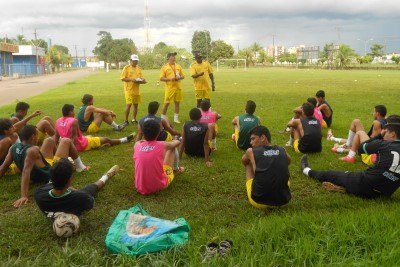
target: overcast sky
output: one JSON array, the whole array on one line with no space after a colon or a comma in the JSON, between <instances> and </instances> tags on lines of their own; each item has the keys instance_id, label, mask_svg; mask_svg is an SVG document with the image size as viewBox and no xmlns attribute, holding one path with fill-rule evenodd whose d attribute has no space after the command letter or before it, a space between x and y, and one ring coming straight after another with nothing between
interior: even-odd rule
<instances>
[{"instance_id":1,"label":"overcast sky","mask_svg":"<svg viewBox=\"0 0 400 267\"><path fill-rule=\"evenodd\" d=\"M363 55L365 43L368 48L374 42L386 44L387 52L400 52L400 0L392 0L263 0L244 1L230 0L175 1L167 0L148 0L150 23L150 40L152 45L162 41L168 44L190 49L192 35L195 30L210 30L212 40L222 39L234 47L242 49L257 41L264 47L271 45L274 36L275 44L287 47L300 45L313 46L320 46L332 42L346 43ZM74 45L77 45L78 55L83 55L83 49L86 48L86 55L90 55L98 40L97 34L101 29L110 32L114 38L131 38L139 48L144 45L144 0L125 1L121 0L99 0L95 1L61 0L52 1L48 0L11 0L0 3L0 37L14 37L18 34L22 34L29 39L34 39L33 33L35 28L39 38L46 39L51 38L53 44L66 45L75 56ZM365 42L371 38L375 40Z\"/></svg>"}]
</instances>

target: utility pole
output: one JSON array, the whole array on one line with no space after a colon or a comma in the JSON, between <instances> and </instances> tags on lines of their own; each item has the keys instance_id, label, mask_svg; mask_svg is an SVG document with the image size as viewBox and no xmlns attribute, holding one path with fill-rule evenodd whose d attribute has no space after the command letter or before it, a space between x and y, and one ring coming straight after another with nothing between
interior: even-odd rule
<instances>
[{"instance_id":1,"label":"utility pole","mask_svg":"<svg viewBox=\"0 0 400 267\"><path fill-rule=\"evenodd\" d=\"M238 40L234 40L237 42L237 52L239 52L239 44L240 40L236 39Z\"/></svg>"},{"instance_id":2,"label":"utility pole","mask_svg":"<svg viewBox=\"0 0 400 267\"><path fill-rule=\"evenodd\" d=\"M78 60L77 51L77 45L74 45L75 51L75 61L76 59L77 66L80 65Z\"/></svg>"},{"instance_id":3,"label":"utility pole","mask_svg":"<svg viewBox=\"0 0 400 267\"><path fill-rule=\"evenodd\" d=\"M38 56L37 41L37 31L38 30L34 29L34 34L33 32L35 40L35 44L33 45L35 45L36 59L36 64L39 64Z\"/></svg>"},{"instance_id":4,"label":"utility pole","mask_svg":"<svg viewBox=\"0 0 400 267\"><path fill-rule=\"evenodd\" d=\"M275 35L272 35L273 39L273 62L275 62Z\"/></svg>"},{"instance_id":5,"label":"utility pole","mask_svg":"<svg viewBox=\"0 0 400 267\"><path fill-rule=\"evenodd\" d=\"M145 0L144 21L144 42L144 46L146 50L149 50L150 48L150 20L148 4L148 0Z\"/></svg>"},{"instance_id":6,"label":"utility pole","mask_svg":"<svg viewBox=\"0 0 400 267\"><path fill-rule=\"evenodd\" d=\"M338 43L340 46L341 39L340 32L342 28L343 27L335 27L336 31L337 31L338 39Z\"/></svg>"}]
</instances>

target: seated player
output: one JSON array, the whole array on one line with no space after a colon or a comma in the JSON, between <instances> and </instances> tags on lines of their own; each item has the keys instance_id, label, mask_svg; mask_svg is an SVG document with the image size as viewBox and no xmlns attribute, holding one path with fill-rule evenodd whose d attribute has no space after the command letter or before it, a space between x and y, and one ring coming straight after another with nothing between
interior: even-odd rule
<instances>
[{"instance_id":1,"label":"seated player","mask_svg":"<svg viewBox=\"0 0 400 267\"><path fill-rule=\"evenodd\" d=\"M138 125L138 133L136 139L137 142L143 138L143 134L142 129L144 122L148 121L149 120L154 120L160 123L161 129L161 131L157 139L159 141L171 141L173 140L173 136L180 136L180 133L174 130L171 125L167 117L162 118L155 115L157 114L160 104L156 101L154 101L149 103L148 108L148 115L145 116L140 119Z\"/></svg>"},{"instance_id":2,"label":"seated player","mask_svg":"<svg viewBox=\"0 0 400 267\"><path fill-rule=\"evenodd\" d=\"M322 90L320 90L316 92L317 103L318 101L317 106L321 112L323 117L324 123L323 121L322 127L327 128L331 127L333 115L333 111L330 105L325 99L325 92Z\"/></svg>"},{"instance_id":3,"label":"seated player","mask_svg":"<svg viewBox=\"0 0 400 267\"><path fill-rule=\"evenodd\" d=\"M212 141L211 146L212 144L212 150L217 150L216 141L216 137L218 133L218 128L217 121L222 117L219 113L211 111L211 105L209 100L208 99L204 99L200 102L201 116L200 122L202 123L206 123L210 125L215 127L211 127L211 129L210 133Z\"/></svg>"},{"instance_id":4,"label":"seated player","mask_svg":"<svg viewBox=\"0 0 400 267\"><path fill-rule=\"evenodd\" d=\"M143 195L148 195L159 191L169 186L169 184L174 180L174 171L179 173L183 171L183 168L178 167L179 158L176 157L175 150L180 144L180 140L173 140L169 142L161 141L157 141L157 138L160 133L160 123L154 120L149 120L144 123L142 128L144 139L135 143L134 148L133 161L134 159L134 185L138 192Z\"/></svg>"},{"instance_id":5,"label":"seated player","mask_svg":"<svg viewBox=\"0 0 400 267\"><path fill-rule=\"evenodd\" d=\"M115 165L95 183L90 184L79 190L72 188L72 183L73 165L68 159L62 158L53 165L50 169L50 182L40 187L35 191L34 196L36 202L40 210L48 217L53 218L55 212L63 212L80 216L85 211L92 209L94 205L94 198L97 192L104 187L109 178L113 177L119 170L119 166Z\"/></svg>"},{"instance_id":6,"label":"seated player","mask_svg":"<svg viewBox=\"0 0 400 267\"><path fill-rule=\"evenodd\" d=\"M197 108L192 108L189 113L191 121L185 123L183 128L182 137L182 142L180 148L180 157L182 157L183 151L189 156L204 157L207 167L211 167L212 163L210 159L210 155L211 151L210 146L211 141L210 136L210 132L214 130L214 126L203 123L200 122L201 116L201 111Z\"/></svg>"},{"instance_id":7,"label":"seated player","mask_svg":"<svg viewBox=\"0 0 400 267\"><path fill-rule=\"evenodd\" d=\"M73 142L76 148L80 152L85 151L97 148L103 145L113 146L116 145L129 142L134 139L134 134L131 134L125 137L118 139L111 139L107 137L98 137L84 136L79 128L77 119L74 118L74 106L69 104L65 104L62 109L63 117L59 118L56 122L56 133L55 138L57 143L60 137L65 138L70 138Z\"/></svg>"},{"instance_id":8,"label":"seated player","mask_svg":"<svg viewBox=\"0 0 400 267\"><path fill-rule=\"evenodd\" d=\"M322 114L318 107L317 106L317 100L313 97L311 97L307 99L307 102L313 105L314 109L314 117L320 122L321 128L323 123L324 123ZM304 118L305 118L304 114L302 110L302 106L299 106L293 110L294 114L294 116L291 120L295 119ZM290 127L287 127L285 131L288 132L290 132Z\"/></svg>"},{"instance_id":9,"label":"seated player","mask_svg":"<svg viewBox=\"0 0 400 267\"><path fill-rule=\"evenodd\" d=\"M81 131L89 134L96 133L100 130L100 127L103 121L104 122L110 125L114 130L119 131L125 128L129 124L124 122L119 125L113 120L116 116L114 112L108 109L95 107L93 104L94 100L93 96L89 94L85 94L82 99L83 104L79 109L77 116L79 126Z\"/></svg>"},{"instance_id":10,"label":"seated player","mask_svg":"<svg viewBox=\"0 0 400 267\"><path fill-rule=\"evenodd\" d=\"M358 148L358 152L370 155L376 153L379 159L376 164L361 172L337 171L332 170L326 171L320 171L312 170L308 163L307 155L304 155L301 160L301 171L306 175L321 182L324 188L330 191L346 192L364 198L374 198L383 196L390 197L397 189L400 185L400 166L399 162L400 154L400 116L396 115L392 115L387 118L387 123L380 134L362 143Z\"/></svg>"},{"instance_id":11,"label":"seated player","mask_svg":"<svg viewBox=\"0 0 400 267\"><path fill-rule=\"evenodd\" d=\"M304 103L302 106L303 113L306 118L294 119L286 125L291 128L291 137L289 143L289 145L294 147L295 152L300 153L313 153L322 151L322 139L321 126L318 120L313 116L314 112L314 108L312 104L308 103Z\"/></svg>"},{"instance_id":12,"label":"seated player","mask_svg":"<svg viewBox=\"0 0 400 267\"><path fill-rule=\"evenodd\" d=\"M259 117L254 115L256 107L256 103L250 100L246 102L245 112L247 113L235 117L232 122L234 126L234 134L232 134L232 140L234 140L238 148L245 150L251 147L250 142L250 130L256 126L261 125L261 121Z\"/></svg>"},{"instance_id":13,"label":"seated player","mask_svg":"<svg viewBox=\"0 0 400 267\"><path fill-rule=\"evenodd\" d=\"M242 156L242 163L245 167L246 173L246 184L248 200L255 208L264 208L280 206L287 204L291 198L291 193L289 187L289 178L290 176L288 167L291 162L291 158L286 152L284 148L271 144L271 136L269 130L263 126L257 126L251 130L250 135L252 148L247 149L246 153Z\"/></svg>"},{"instance_id":14,"label":"seated player","mask_svg":"<svg viewBox=\"0 0 400 267\"><path fill-rule=\"evenodd\" d=\"M0 167L0 177L2 177L8 169L10 165L14 162L17 168L22 172L21 177L21 198L14 202L14 207L18 208L28 202L28 195L29 185L31 181L37 183L47 183L50 178L49 173L50 167L53 163L61 158L66 158L71 157L74 161L76 165L76 170L79 172L86 170L86 166L82 162L75 147L71 141L72 140L66 138L62 139L57 148L53 138L46 138L41 147L36 146L38 137L39 135L35 126L31 125L27 125L19 132L21 143L14 144L9 151L4 162Z\"/></svg>"},{"instance_id":15,"label":"seated player","mask_svg":"<svg viewBox=\"0 0 400 267\"><path fill-rule=\"evenodd\" d=\"M48 116L44 116L36 125L39 134L38 143L39 147L43 142L44 140L48 137L54 136L55 132L55 126L53 120ZM11 120L14 124L18 122L23 120L27 114L28 110L30 107L28 103L22 102L18 102L15 109L15 113L11 115Z\"/></svg>"},{"instance_id":16,"label":"seated player","mask_svg":"<svg viewBox=\"0 0 400 267\"><path fill-rule=\"evenodd\" d=\"M347 156L340 158L343 162L344 161L351 163L356 163L356 152L360 144L365 141L378 135L384 127L386 125L386 121L385 117L387 113L387 108L383 105L378 105L374 107L373 116L374 120L372 125L368 133L365 132L363 125L359 119L354 119L351 124L347 139L339 138L334 137L331 130L328 131L328 135L327 139L339 143L344 143L344 145L340 146L335 145L331 150L335 153L344 153L348 152ZM365 164L370 165L374 164L377 155L367 155L361 154L362 160Z\"/></svg>"}]
</instances>

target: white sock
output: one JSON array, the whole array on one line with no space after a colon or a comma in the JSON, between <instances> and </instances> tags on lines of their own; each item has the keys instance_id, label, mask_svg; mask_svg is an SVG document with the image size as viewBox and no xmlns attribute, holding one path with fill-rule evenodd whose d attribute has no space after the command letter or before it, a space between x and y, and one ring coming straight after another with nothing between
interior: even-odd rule
<instances>
[{"instance_id":1,"label":"white sock","mask_svg":"<svg viewBox=\"0 0 400 267\"><path fill-rule=\"evenodd\" d=\"M293 145L294 141L293 137L291 135L289 142L291 146Z\"/></svg>"},{"instance_id":2,"label":"white sock","mask_svg":"<svg viewBox=\"0 0 400 267\"><path fill-rule=\"evenodd\" d=\"M124 137L119 139L121 143L127 143L128 141L127 137Z\"/></svg>"},{"instance_id":3,"label":"white sock","mask_svg":"<svg viewBox=\"0 0 400 267\"><path fill-rule=\"evenodd\" d=\"M342 138L335 138L333 135L330 139L330 141L333 141L337 143L341 143L342 142Z\"/></svg>"},{"instance_id":4,"label":"white sock","mask_svg":"<svg viewBox=\"0 0 400 267\"><path fill-rule=\"evenodd\" d=\"M306 167L305 169L304 167L303 174L307 176L308 176L309 172L310 171L312 170L308 167Z\"/></svg>"},{"instance_id":5,"label":"white sock","mask_svg":"<svg viewBox=\"0 0 400 267\"><path fill-rule=\"evenodd\" d=\"M118 124L114 123L116 122L114 120L111 124L111 125L114 129L118 129Z\"/></svg>"},{"instance_id":6,"label":"white sock","mask_svg":"<svg viewBox=\"0 0 400 267\"><path fill-rule=\"evenodd\" d=\"M349 129L348 137L346 142L346 146L349 147L351 146L354 136L355 136L355 132L354 132L350 130Z\"/></svg>"},{"instance_id":7,"label":"white sock","mask_svg":"<svg viewBox=\"0 0 400 267\"><path fill-rule=\"evenodd\" d=\"M179 168L179 152L177 148L175 148L175 157L173 165L173 169L176 170L180 169Z\"/></svg>"},{"instance_id":8,"label":"white sock","mask_svg":"<svg viewBox=\"0 0 400 267\"><path fill-rule=\"evenodd\" d=\"M174 120L179 120L179 114L175 113L174 114Z\"/></svg>"},{"instance_id":9,"label":"white sock","mask_svg":"<svg viewBox=\"0 0 400 267\"><path fill-rule=\"evenodd\" d=\"M351 150L350 150L348 154L348 157L355 157L356 156L356 152Z\"/></svg>"},{"instance_id":10,"label":"white sock","mask_svg":"<svg viewBox=\"0 0 400 267\"><path fill-rule=\"evenodd\" d=\"M107 175L103 175L99 180L105 183L108 181L109 177Z\"/></svg>"},{"instance_id":11,"label":"white sock","mask_svg":"<svg viewBox=\"0 0 400 267\"><path fill-rule=\"evenodd\" d=\"M73 160L75 164L76 169L85 169L86 167L83 163L79 155L77 158Z\"/></svg>"},{"instance_id":12,"label":"white sock","mask_svg":"<svg viewBox=\"0 0 400 267\"><path fill-rule=\"evenodd\" d=\"M340 147L338 147L336 151L339 153L343 153L345 149L346 148Z\"/></svg>"},{"instance_id":13,"label":"white sock","mask_svg":"<svg viewBox=\"0 0 400 267\"><path fill-rule=\"evenodd\" d=\"M214 138L213 140L212 138L212 143L214 146L215 148L216 146L216 138Z\"/></svg>"},{"instance_id":14,"label":"white sock","mask_svg":"<svg viewBox=\"0 0 400 267\"><path fill-rule=\"evenodd\" d=\"M162 114L161 113L161 118L164 119L168 118L165 116L167 115Z\"/></svg>"}]
</instances>

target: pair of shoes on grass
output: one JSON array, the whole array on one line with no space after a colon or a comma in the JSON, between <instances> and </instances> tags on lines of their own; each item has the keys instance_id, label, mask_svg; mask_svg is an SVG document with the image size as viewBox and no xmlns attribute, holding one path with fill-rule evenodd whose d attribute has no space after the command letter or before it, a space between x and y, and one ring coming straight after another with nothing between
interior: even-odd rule
<instances>
[{"instance_id":1,"label":"pair of shoes on grass","mask_svg":"<svg viewBox=\"0 0 400 267\"><path fill-rule=\"evenodd\" d=\"M205 247L204 255L203 256L203 262L205 262L210 259L218 256L223 257L229 254L232 248L233 244L234 243L230 240L223 240L218 244L214 242L210 243L208 243Z\"/></svg>"}]
</instances>

